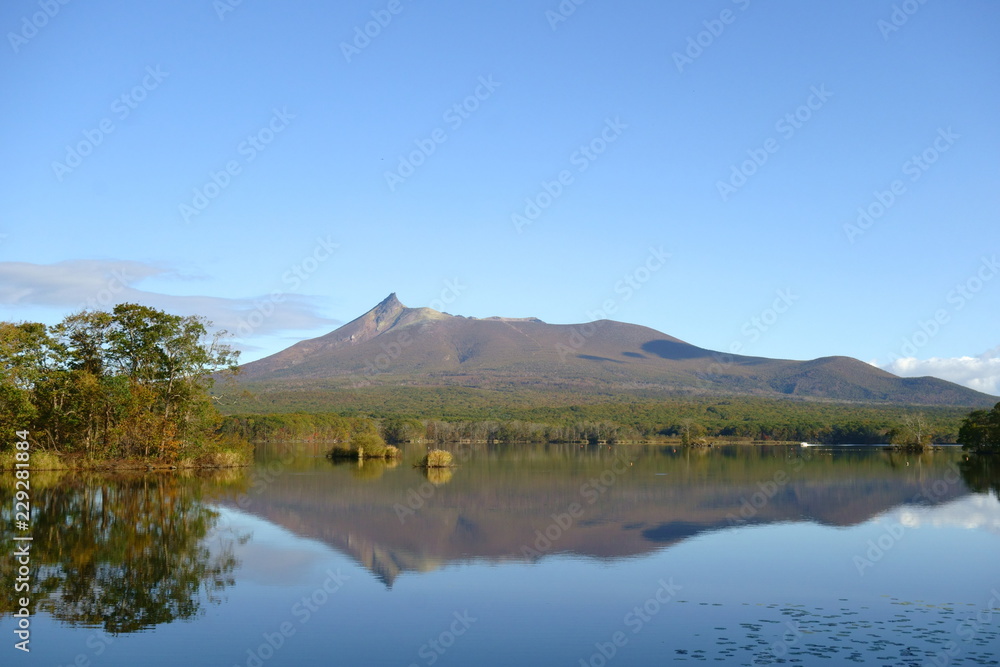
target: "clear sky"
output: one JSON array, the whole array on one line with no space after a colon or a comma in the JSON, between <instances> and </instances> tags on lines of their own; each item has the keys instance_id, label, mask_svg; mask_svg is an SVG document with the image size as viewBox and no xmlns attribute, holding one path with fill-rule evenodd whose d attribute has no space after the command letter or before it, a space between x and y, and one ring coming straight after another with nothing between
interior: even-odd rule
<instances>
[{"instance_id":1,"label":"clear sky","mask_svg":"<svg viewBox=\"0 0 1000 667\"><path fill-rule=\"evenodd\" d=\"M1000 4L988 1L848 0L841 2L526 0L504 3L446 0L285 1L223 0L150 1L10 0L1 6L0 108L0 319L55 322L78 308L134 301L183 314L200 314L237 334L248 361L353 320L393 291L408 306L428 306L466 316L535 316L552 323L580 323L600 316L645 325L706 348L797 360L847 354L905 375L933 374L1000 395Z\"/></svg>"}]
</instances>

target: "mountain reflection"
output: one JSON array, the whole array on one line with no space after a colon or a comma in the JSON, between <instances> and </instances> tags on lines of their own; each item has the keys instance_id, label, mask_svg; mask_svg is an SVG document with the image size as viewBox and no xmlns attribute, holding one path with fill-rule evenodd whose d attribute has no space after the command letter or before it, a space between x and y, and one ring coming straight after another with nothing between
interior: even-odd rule
<instances>
[{"instance_id":1,"label":"mountain reflection","mask_svg":"<svg viewBox=\"0 0 1000 667\"><path fill-rule=\"evenodd\" d=\"M262 451L259 471L250 493L223 501L281 526L301 536L317 539L358 560L388 586L404 571L428 571L456 561L533 561L558 553L605 559L637 556L668 547L705 532L773 522L806 521L835 526L856 525L901 504L940 505L970 493L957 470L963 454L956 448L937 449L918 456L878 448L722 447L707 448L553 445L464 445L452 447L459 464L446 479L430 479L412 466L424 449L410 444L402 464L394 468L329 464L318 445L291 445Z\"/></svg>"},{"instance_id":2,"label":"mountain reflection","mask_svg":"<svg viewBox=\"0 0 1000 667\"><path fill-rule=\"evenodd\" d=\"M31 612L43 612L70 624L100 627L112 634L133 632L171 621L196 617L205 602L219 602L222 591L234 583L232 575L238 564L228 545L210 550L205 540L216 523L219 514L201 501L201 479L173 474L93 475L59 475L37 472L32 477ZM0 597L0 614L14 613L17 596L10 585ZM14 559L1 559L0 580L13 581ZM13 489L0 488L0 499L5 515L12 505ZM1 537L6 553L14 547L11 534ZM5 526L11 525L10 516L3 516Z\"/></svg>"}]
</instances>

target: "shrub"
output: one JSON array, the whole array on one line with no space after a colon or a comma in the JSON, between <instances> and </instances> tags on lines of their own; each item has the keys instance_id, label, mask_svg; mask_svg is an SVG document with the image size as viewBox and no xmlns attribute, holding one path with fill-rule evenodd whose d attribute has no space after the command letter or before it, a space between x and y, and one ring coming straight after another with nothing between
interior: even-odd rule
<instances>
[{"instance_id":1,"label":"shrub","mask_svg":"<svg viewBox=\"0 0 1000 667\"><path fill-rule=\"evenodd\" d=\"M452 466L453 457L451 453L440 449L432 449L424 456L419 465L425 468L446 468Z\"/></svg>"},{"instance_id":2,"label":"shrub","mask_svg":"<svg viewBox=\"0 0 1000 667\"><path fill-rule=\"evenodd\" d=\"M363 433L354 437L349 444L336 446L328 452L327 457L335 459L348 459L361 460L370 458L383 459L390 459L400 456L400 449L391 445L387 445L381 437L372 433Z\"/></svg>"}]
</instances>

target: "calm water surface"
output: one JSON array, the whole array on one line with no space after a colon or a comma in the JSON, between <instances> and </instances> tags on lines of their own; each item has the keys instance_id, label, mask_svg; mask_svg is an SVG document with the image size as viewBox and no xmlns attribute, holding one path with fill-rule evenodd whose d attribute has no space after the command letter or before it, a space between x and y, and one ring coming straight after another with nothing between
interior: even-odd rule
<instances>
[{"instance_id":1,"label":"calm water surface","mask_svg":"<svg viewBox=\"0 0 1000 667\"><path fill-rule=\"evenodd\" d=\"M331 464L319 445L286 444L260 449L255 469L190 475L60 476L35 473L33 486L31 654L15 650L14 558L0 560L2 664L75 665L402 665L623 665L696 664L963 665L1000 664L1000 506L996 470L964 463L961 451L949 447L914 457L877 448L763 447L453 446L460 466L426 475L411 466L424 448L412 445L400 464ZM0 489L4 526L11 526L12 489ZM2 534L5 555L14 549L9 530Z\"/></svg>"}]
</instances>

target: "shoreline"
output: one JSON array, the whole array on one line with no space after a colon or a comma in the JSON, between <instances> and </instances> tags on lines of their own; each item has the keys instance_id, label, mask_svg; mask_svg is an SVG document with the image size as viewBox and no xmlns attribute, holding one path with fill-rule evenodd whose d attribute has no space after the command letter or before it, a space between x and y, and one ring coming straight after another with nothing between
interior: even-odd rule
<instances>
[{"instance_id":1,"label":"shoreline","mask_svg":"<svg viewBox=\"0 0 1000 667\"><path fill-rule=\"evenodd\" d=\"M34 472L71 472L75 471L96 472L134 471L147 472L157 472L195 470L215 470L252 467L253 457L246 458L232 453L224 453L220 456L211 456L212 460L203 461L189 460L174 461L131 459L92 459L77 454L63 455L51 452L32 452L28 469ZM0 455L0 471L12 471L17 469L11 452Z\"/></svg>"}]
</instances>

